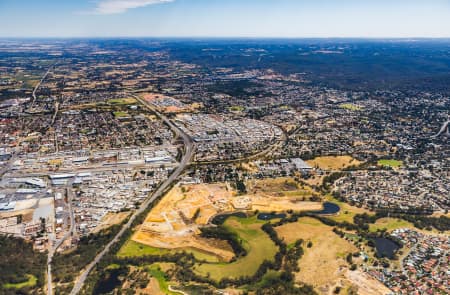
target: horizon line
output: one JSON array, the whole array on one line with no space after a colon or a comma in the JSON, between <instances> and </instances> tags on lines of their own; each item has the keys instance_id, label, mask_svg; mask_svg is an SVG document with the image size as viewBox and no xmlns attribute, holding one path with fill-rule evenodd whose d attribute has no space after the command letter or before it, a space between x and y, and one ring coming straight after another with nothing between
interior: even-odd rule
<instances>
[{"instance_id":1,"label":"horizon line","mask_svg":"<svg viewBox=\"0 0 450 295\"><path fill-rule=\"evenodd\" d=\"M278 37L272 36L209 36L202 36L153 36L149 35L137 36L123 36L117 35L119 36L0 36L0 40L3 39L137 39L141 38L150 39L272 39L277 40L289 39L293 40L298 39L355 39L378 40L389 39L406 40L410 39L429 40L439 40L450 39L450 35L448 36L433 37L421 36L346 36L318 36L314 37L310 36L282 36Z\"/></svg>"}]
</instances>

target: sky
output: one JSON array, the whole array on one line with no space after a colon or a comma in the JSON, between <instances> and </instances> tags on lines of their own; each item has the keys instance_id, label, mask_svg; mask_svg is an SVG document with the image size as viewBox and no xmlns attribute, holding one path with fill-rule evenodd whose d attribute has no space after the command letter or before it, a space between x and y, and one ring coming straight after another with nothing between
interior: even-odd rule
<instances>
[{"instance_id":1,"label":"sky","mask_svg":"<svg viewBox=\"0 0 450 295\"><path fill-rule=\"evenodd\" d=\"M272 38L359 37L377 38L390 37L408 38L413 37L450 38L450 0L0 0L0 37L268 37Z\"/></svg>"}]
</instances>

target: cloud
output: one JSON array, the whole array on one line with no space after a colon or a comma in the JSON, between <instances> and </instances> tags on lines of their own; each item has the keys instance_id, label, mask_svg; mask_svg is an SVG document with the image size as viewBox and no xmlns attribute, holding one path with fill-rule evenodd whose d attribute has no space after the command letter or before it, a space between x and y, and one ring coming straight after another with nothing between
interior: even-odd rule
<instances>
[{"instance_id":1,"label":"cloud","mask_svg":"<svg viewBox=\"0 0 450 295\"><path fill-rule=\"evenodd\" d=\"M118 14L126 12L127 10L151 5L171 2L175 0L100 0L97 4L95 9L95 13L100 14Z\"/></svg>"}]
</instances>

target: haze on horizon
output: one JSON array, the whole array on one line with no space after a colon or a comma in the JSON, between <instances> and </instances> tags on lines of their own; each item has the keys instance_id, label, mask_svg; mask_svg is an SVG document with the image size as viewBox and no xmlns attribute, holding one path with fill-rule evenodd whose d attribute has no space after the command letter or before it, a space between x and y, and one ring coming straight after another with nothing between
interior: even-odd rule
<instances>
[{"instance_id":1,"label":"haze on horizon","mask_svg":"<svg viewBox=\"0 0 450 295\"><path fill-rule=\"evenodd\" d=\"M274 37L278 38L325 37L405 38L419 37L432 38L450 38L450 1L444 0L319 0L93 0L62 1L58 0L0 0L0 37L230 37Z\"/></svg>"}]
</instances>

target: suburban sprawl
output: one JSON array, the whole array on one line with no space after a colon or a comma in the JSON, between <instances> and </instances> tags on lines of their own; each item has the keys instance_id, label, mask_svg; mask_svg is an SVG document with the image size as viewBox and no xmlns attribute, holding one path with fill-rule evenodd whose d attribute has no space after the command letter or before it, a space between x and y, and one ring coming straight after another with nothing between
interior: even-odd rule
<instances>
[{"instance_id":1,"label":"suburban sprawl","mask_svg":"<svg viewBox=\"0 0 450 295\"><path fill-rule=\"evenodd\" d=\"M0 270L15 264L15 248L23 249L23 261L0 279L0 294L343 294L450 294L450 144L449 140L450 92L446 84L431 74L421 82L383 72L374 66L373 81L360 72L351 55L359 56L358 62L377 63L376 56L390 53L400 68L409 54L446 58L448 72L448 43L437 44L382 41L353 42L305 40L286 44L268 40L202 41L141 39L123 40L11 40L0 40L0 262Z\"/></svg>"}]
</instances>

